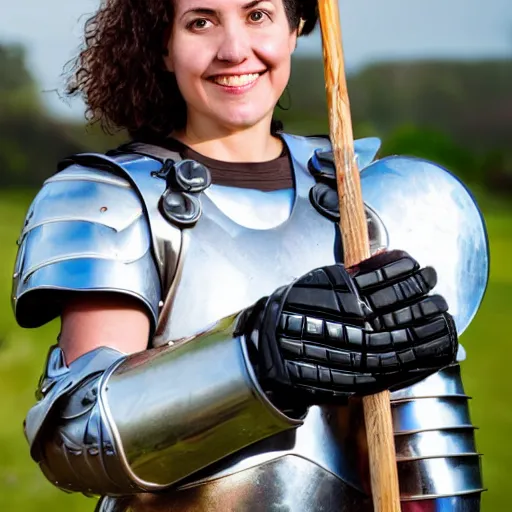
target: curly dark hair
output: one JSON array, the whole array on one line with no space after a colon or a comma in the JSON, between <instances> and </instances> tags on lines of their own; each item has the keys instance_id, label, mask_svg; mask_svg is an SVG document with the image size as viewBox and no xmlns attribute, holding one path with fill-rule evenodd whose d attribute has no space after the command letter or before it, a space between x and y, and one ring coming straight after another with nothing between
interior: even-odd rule
<instances>
[{"instance_id":1,"label":"curly dark hair","mask_svg":"<svg viewBox=\"0 0 512 512\"><path fill-rule=\"evenodd\" d=\"M173 0L103 0L101 7L85 24L85 46L74 62L68 84L67 93L71 95L83 95L87 106L86 117L89 122L99 122L104 130L110 133L120 129L126 129L132 138L146 140L167 136L172 130L183 128L186 122L186 107L173 74L164 69L162 59L165 34L173 19ZM308 34L313 30L317 20L316 0L282 0L291 30L297 29L302 19L304 24L300 35Z\"/></svg>"}]
</instances>

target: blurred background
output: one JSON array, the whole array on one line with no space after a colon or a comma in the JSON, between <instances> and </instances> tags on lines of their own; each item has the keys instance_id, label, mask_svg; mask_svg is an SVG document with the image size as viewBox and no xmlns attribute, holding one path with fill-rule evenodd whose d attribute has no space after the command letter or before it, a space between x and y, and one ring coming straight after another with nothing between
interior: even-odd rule
<instances>
[{"instance_id":1,"label":"blurred background","mask_svg":"<svg viewBox=\"0 0 512 512\"><path fill-rule=\"evenodd\" d=\"M426 3L415 0L346 0L340 4L355 136L377 135L383 139L382 155L397 153L428 157L455 172L472 189L485 215L490 238L492 262L489 288L478 315L461 339L469 356L463 367L467 394L473 396L472 416L478 430L478 446L483 454L484 478L489 491L483 497L484 512L505 512L511 510L509 480L512 469L510 442L512 427L511 387L508 375L512 353L509 321L512 302L512 275L509 255L512 251L512 3L508 0L430 0ZM48 485L29 456L22 432L23 417L34 400L34 392L48 347L54 342L59 327L57 322L36 331L19 329L13 320L9 298L16 243L28 205L45 178L54 173L56 161L71 153L104 150L126 140L123 132L108 137L95 126L86 128L82 101L64 99L64 65L78 53L84 21L97 6L99 0L21 0L17 2L0 0L0 269L0 510L25 511L92 511L95 501L81 496L65 494ZM282 103L290 109L276 113L288 131L309 134L328 133L319 33L302 40L295 55L290 90L290 103L285 96Z\"/></svg>"}]
</instances>

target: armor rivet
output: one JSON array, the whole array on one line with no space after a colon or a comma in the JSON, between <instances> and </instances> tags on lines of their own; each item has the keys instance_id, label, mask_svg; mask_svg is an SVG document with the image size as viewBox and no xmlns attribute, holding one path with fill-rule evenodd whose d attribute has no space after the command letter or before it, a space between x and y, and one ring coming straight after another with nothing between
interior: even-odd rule
<instances>
[{"instance_id":1,"label":"armor rivet","mask_svg":"<svg viewBox=\"0 0 512 512\"><path fill-rule=\"evenodd\" d=\"M103 213L107 211L109 209L105 206L104 206L100 208L100 212Z\"/></svg>"},{"instance_id":2,"label":"armor rivet","mask_svg":"<svg viewBox=\"0 0 512 512\"><path fill-rule=\"evenodd\" d=\"M18 271L17 273L16 271L13 275L13 278L16 279L19 275Z\"/></svg>"}]
</instances>

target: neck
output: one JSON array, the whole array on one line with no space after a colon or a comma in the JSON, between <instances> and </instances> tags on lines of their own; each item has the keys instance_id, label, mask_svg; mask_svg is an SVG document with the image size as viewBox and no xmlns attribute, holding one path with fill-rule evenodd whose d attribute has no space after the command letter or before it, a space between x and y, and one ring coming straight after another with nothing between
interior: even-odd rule
<instances>
[{"instance_id":1,"label":"neck","mask_svg":"<svg viewBox=\"0 0 512 512\"><path fill-rule=\"evenodd\" d=\"M199 153L213 159L229 162L262 162L272 160L278 157L282 151L282 141L270 133L271 118L263 120L255 125L242 129L230 130L229 128L216 125L207 119L195 119L191 115L184 130L173 133L173 137L177 139Z\"/></svg>"}]
</instances>

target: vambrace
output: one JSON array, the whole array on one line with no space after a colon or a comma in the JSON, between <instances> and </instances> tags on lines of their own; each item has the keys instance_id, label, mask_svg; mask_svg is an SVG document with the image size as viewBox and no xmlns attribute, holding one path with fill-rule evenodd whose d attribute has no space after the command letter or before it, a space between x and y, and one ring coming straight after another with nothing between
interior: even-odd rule
<instances>
[{"instance_id":1,"label":"vambrace","mask_svg":"<svg viewBox=\"0 0 512 512\"><path fill-rule=\"evenodd\" d=\"M29 411L25 427L33 458L39 463L44 474L55 485L65 490L95 494L118 495L162 490L215 462L251 444L278 433L299 426L301 422L287 417L272 405L258 385L248 355L244 339L233 336L236 316L218 323L211 331L187 341L126 356L114 350L102 347L83 356L66 367L61 349L54 347L50 353L46 372L41 381L39 402Z\"/></svg>"},{"instance_id":2,"label":"vambrace","mask_svg":"<svg viewBox=\"0 0 512 512\"><path fill-rule=\"evenodd\" d=\"M471 424L468 403L469 397L464 393L459 365L452 365L414 385L391 394L391 398L400 489L402 504L402 512L478 512L480 508L480 494L484 490L482 482L480 456L475 447L474 431L475 427Z\"/></svg>"}]
</instances>

